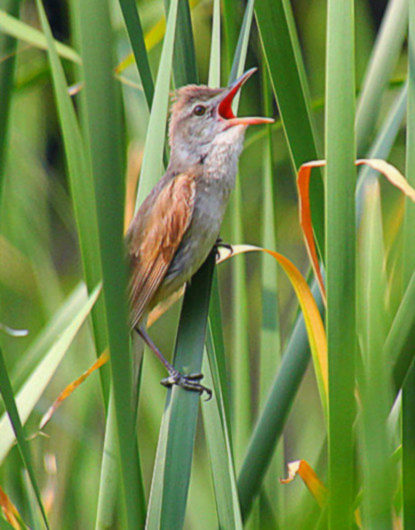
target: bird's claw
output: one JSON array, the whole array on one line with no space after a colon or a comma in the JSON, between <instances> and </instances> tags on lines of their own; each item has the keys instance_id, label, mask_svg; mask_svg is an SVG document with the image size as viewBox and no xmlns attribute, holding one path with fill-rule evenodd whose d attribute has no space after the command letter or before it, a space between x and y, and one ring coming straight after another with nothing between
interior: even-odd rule
<instances>
[{"instance_id":1,"label":"bird's claw","mask_svg":"<svg viewBox=\"0 0 415 530\"><path fill-rule=\"evenodd\" d=\"M184 375L179 372L172 372L167 378L163 379L160 383L164 386L168 388L172 387L173 385L177 385L186 390L197 392L201 395L205 392L207 393L207 397L206 401L210 400L212 396L212 391L208 388L202 385L198 382L203 378L203 374L199 373L194 374Z\"/></svg>"},{"instance_id":2,"label":"bird's claw","mask_svg":"<svg viewBox=\"0 0 415 530\"><path fill-rule=\"evenodd\" d=\"M233 252L233 248L231 244L227 243L225 243L219 236L216 241L214 246L214 250L216 255L216 259L219 259L220 257L220 248L223 248L229 250L229 251L232 256Z\"/></svg>"}]
</instances>

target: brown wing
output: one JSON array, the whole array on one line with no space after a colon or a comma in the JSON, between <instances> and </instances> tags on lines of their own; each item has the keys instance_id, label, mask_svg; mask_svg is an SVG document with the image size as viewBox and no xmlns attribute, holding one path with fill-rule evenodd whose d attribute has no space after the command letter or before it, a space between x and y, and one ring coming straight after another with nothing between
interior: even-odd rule
<instances>
[{"instance_id":1,"label":"brown wing","mask_svg":"<svg viewBox=\"0 0 415 530\"><path fill-rule=\"evenodd\" d=\"M151 194L139 210L132 224L128 234L130 262L130 292L131 322L132 328L136 326L164 278L171 262L190 223L194 204L196 183L193 175L182 173L167 182L158 194Z\"/></svg>"}]
</instances>

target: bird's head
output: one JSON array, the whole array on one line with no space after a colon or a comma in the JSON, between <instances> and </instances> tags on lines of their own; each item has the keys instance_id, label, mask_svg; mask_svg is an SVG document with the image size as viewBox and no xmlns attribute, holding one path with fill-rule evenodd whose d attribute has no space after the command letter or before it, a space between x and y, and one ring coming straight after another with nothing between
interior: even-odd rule
<instances>
[{"instance_id":1,"label":"bird's head","mask_svg":"<svg viewBox=\"0 0 415 530\"><path fill-rule=\"evenodd\" d=\"M213 145L223 142L231 144L242 138L247 126L266 123L272 123L274 119L261 117L236 117L232 110L232 102L241 87L256 70L256 68L252 68L226 88L212 88L202 85L188 85L181 88L175 93L175 102L172 108L169 133L171 152L171 160L173 164L183 167L197 163L208 155Z\"/></svg>"}]
</instances>

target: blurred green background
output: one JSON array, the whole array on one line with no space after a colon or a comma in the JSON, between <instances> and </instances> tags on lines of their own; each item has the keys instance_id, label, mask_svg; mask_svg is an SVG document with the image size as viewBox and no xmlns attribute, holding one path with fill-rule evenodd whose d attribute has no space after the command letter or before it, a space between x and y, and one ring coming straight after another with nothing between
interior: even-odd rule
<instances>
[{"instance_id":1,"label":"blurred green background","mask_svg":"<svg viewBox=\"0 0 415 530\"><path fill-rule=\"evenodd\" d=\"M28 336L17 339L0 333L0 341L13 382L18 386L32 365L26 354L40 332L83 276L65 165L64 151L45 52L20 41L16 53L16 65L7 144L1 166L2 177L0 249L0 321L14 328L29 329ZM38 436L30 442L37 474L49 511L52 528L94 528L105 420L98 375L94 374L57 412L46 430L48 437ZM277 250L288 257L306 274L308 262L298 222L297 194L285 139L278 120L272 134L273 150L274 202L276 206ZM311 97L318 142L322 148L324 107L326 2L322 0L293 0L292 4L311 90ZM266 145L266 132L251 127L246 136L246 146L239 163L243 203L243 238L234 240L230 214L225 221L221 238L232 243L262 244L262 233L264 160ZM320 456L325 430L315 379L310 367L298 393L284 431L284 462L303 458L314 464ZM136 68L132 64L116 79L122 89L126 187L134 188L140 168L148 118L148 112ZM147 488L150 483L166 389L158 384L164 372L152 355L145 356L138 426L144 481ZM210 529L216 526L215 504L204 436L199 424L185 528ZM27 432L36 434L38 421L61 390L91 364L95 358L89 329L83 328L70 348L30 419ZM261 258L255 255L246 258L247 276L249 353L252 363L253 417L257 412L260 398L257 383L262 311ZM378 27L385 9L386 0L356 0L356 77L359 91ZM301 480L282 487L274 474L269 479L285 509L285 528L305 528L305 518L317 508ZM192 17L200 82L207 82L212 18L212 1L193 1ZM0 482L25 516L33 501L27 493L25 474L15 446L0 468ZM231 372L239 359L233 343L232 266L228 263L220 266L219 273L226 349L229 353L228 366ZM71 17L70 0L47 0L44 4L55 38L70 45L76 42L76 27ZM284 276L278 273L280 340L284 346L298 309L292 289ZM175 307L158 322L152 332L163 352L172 352L180 308ZM242 92L239 114L263 114L261 74L256 74ZM163 1L141 0L137 3L145 35L165 16ZM383 120L406 75L406 53L404 49L382 102L379 123ZM131 51L118 3L113 1L111 14L116 33L118 63ZM383 210L387 238L402 204L400 195L388 187ZM40 28L35 3L25 0L20 6L20 19L32 26ZM405 134L401 131L388 159L400 169L404 167ZM253 26L246 66L261 65L258 34ZM150 64L155 78L161 50L161 40L149 50ZM78 72L71 62L63 61L69 85L79 81ZM3 48L0 66L6 65L10 55ZM240 10L233 15L241 22L245 2L240 2ZM223 49L223 84L228 67ZM282 477L286 471L280 461L276 468ZM0 0L0 9L7 9L7 0ZM390 265L393 269L393 250L399 241L391 249ZM273 116L279 117L274 103ZM123 526L119 520L113 528Z\"/></svg>"}]
</instances>

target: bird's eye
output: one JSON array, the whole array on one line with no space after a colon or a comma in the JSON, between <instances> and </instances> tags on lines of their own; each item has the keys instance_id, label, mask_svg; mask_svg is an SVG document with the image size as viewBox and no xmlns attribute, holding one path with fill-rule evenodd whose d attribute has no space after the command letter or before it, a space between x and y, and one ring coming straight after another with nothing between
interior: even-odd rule
<instances>
[{"instance_id":1,"label":"bird's eye","mask_svg":"<svg viewBox=\"0 0 415 530\"><path fill-rule=\"evenodd\" d=\"M206 107L202 106L203 105L198 105L194 108L193 112L195 115L200 116L204 115L206 111Z\"/></svg>"}]
</instances>

